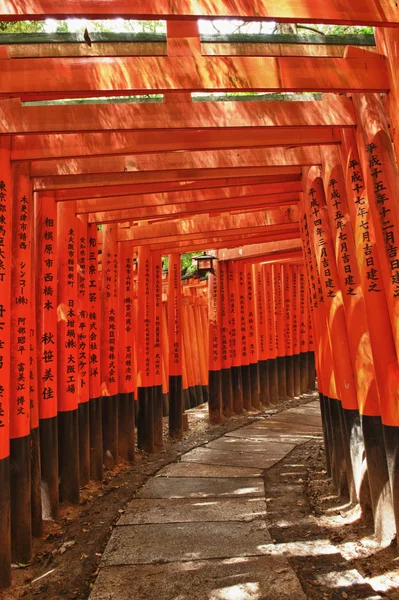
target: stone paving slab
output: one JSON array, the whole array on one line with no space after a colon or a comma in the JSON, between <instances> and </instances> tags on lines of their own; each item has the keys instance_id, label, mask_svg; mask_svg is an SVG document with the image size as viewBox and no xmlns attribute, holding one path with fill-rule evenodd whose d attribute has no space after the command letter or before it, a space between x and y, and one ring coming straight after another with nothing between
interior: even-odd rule
<instances>
[{"instance_id":1,"label":"stone paving slab","mask_svg":"<svg viewBox=\"0 0 399 600\"><path fill-rule=\"evenodd\" d=\"M248 522L203 522L200 526L196 523L153 524L117 527L113 531L104 553L102 562L103 566L142 564L158 564L166 562L199 560L213 558L231 558L237 556L252 556L273 553L273 545L264 520Z\"/></svg>"},{"instance_id":2,"label":"stone paving slab","mask_svg":"<svg viewBox=\"0 0 399 600\"><path fill-rule=\"evenodd\" d=\"M210 560L154 565L107 567L101 569L89 600L142 600L146 599L169 600L307 600L305 595L294 572L289 567L285 558L274 556L264 556L260 557L240 557L224 560Z\"/></svg>"},{"instance_id":3,"label":"stone paving slab","mask_svg":"<svg viewBox=\"0 0 399 600\"><path fill-rule=\"evenodd\" d=\"M205 464L222 465L230 466L247 467L261 469L265 469L269 468L278 462L281 459L277 457L271 458L268 454L254 453L239 454L241 453L222 450L213 450L210 448L202 448L196 448L183 455L180 460L183 462L193 462Z\"/></svg>"},{"instance_id":4,"label":"stone paving slab","mask_svg":"<svg viewBox=\"0 0 399 600\"><path fill-rule=\"evenodd\" d=\"M128 506L125 513L119 520L117 525L129 525L154 523L172 523L214 521L252 521L256 519L264 519L266 515L266 504L264 498L246 498L222 499L171 499L167 501L163 499L135 499Z\"/></svg>"},{"instance_id":5,"label":"stone paving slab","mask_svg":"<svg viewBox=\"0 0 399 600\"><path fill-rule=\"evenodd\" d=\"M263 480L259 478L197 478L193 477L189 478L169 477L171 478L152 478L146 482L137 495L138 498L198 498L215 497L238 496L255 497L264 496L264 489Z\"/></svg>"},{"instance_id":6,"label":"stone paving slab","mask_svg":"<svg viewBox=\"0 0 399 600\"><path fill-rule=\"evenodd\" d=\"M322 426L321 417L315 415L294 413L287 411L273 416L273 419L277 421L282 422L290 423L293 430L296 430L297 425L311 426L320 428Z\"/></svg>"},{"instance_id":7,"label":"stone paving slab","mask_svg":"<svg viewBox=\"0 0 399 600\"><path fill-rule=\"evenodd\" d=\"M247 439L242 439L230 437L223 437L211 442L206 445L207 448L225 450L233 452L256 453L260 452L262 454L266 453L271 457L283 457L292 450L295 446L279 442L267 442L264 440L255 441Z\"/></svg>"},{"instance_id":8,"label":"stone paving slab","mask_svg":"<svg viewBox=\"0 0 399 600\"><path fill-rule=\"evenodd\" d=\"M244 467L231 467L220 465L206 465L198 463L179 462L168 465L158 472L156 477L221 477L225 478L232 477L259 477L262 475L263 469L259 469Z\"/></svg>"},{"instance_id":9,"label":"stone paving slab","mask_svg":"<svg viewBox=\"0 0 399 600\"><path fill-rule=\"evenodd\" d=\"M245 439L252 441L277 442L295 445L303 443L311 439L322 439L322 432L317 430L313 433L290 433L287 431L280 432L276 431L272 431L267 428L257 428L252 426L250 427L241 429L237 431L226 434L226 437Z\"/></svg>"},{"instance_id":10,"label":"stone paving slab","mask_svg":"<svg viewBox=\"0 0 399 600\"><path fill-rule=\"evenodd\" d=\"M278 415L274 415L273 418L269 418L262 420L258 420L252 424L250 426L256 429L275 431L280 433L287 432L291 434L307 433L312 434L317 433L322 431L321 425L301 424L297 423L293 424L291 421L292 417L288 420L277 419Z\"/></svg>"}]
</instances>

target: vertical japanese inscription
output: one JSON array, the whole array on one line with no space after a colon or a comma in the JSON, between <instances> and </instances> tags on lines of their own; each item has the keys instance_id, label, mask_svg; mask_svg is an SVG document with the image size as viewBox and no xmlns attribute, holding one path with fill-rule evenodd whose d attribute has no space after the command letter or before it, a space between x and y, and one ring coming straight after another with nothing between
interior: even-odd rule
<instances>
[{"instance_id":1,"label":"vertical japanese inscription","mask_svg":"<svg viewBox=\"0 0 399 600\"><path fill-rule=\"evenodd\" d=\"M99 338L100 302L98 286L98 239L97 224L89 224L88 231L88 281L87 285L88 289L89 317L89 352L88 356L89 380L89 394L90 398L97 398L101 395L100 374L100 357Z\"/></svg>"},{"instance_id":2,"label":"vertical japanese inscription","mask_svg":"<svg viewBox=\"0 0 399 600\"><path fill-rule=\"evenodd\" d=\"M11 184L10 179L3 178L0 172L0 460L9 455L10 413L10 316L11 264L11 203L10 188ZM10 172L8 153L0 154L0 159L5 159L1 167Z\"/></svg>"},{"instance_id":3,"label":"vertical japanese inscription","mask_svg":"<svg viewBox=\"0 0 399 600\"><path fill-rule=\"evenodd\" d=\"M87 216L81 214L78 218L78 233L79 243L78 264L79 268L78 275L78 368L78 379L79 403L87 402L89 399L89 367L88 363L89 349L89 325L88 296L88 260L87 235L88 231L87 226Z\"/></svg>"}]
</instances>

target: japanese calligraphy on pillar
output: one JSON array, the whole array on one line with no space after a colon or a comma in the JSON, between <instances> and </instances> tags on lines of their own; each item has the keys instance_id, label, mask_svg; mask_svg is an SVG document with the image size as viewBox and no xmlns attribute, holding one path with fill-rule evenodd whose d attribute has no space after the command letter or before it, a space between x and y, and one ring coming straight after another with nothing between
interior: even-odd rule
<instances>
[{"instance_id":1,"label":"japanese calligraphy on pillar","mask_svg":"<svg viewBox=\"0 0 399 600\"><path fill-rule=\"evenodd\" d=\"M245 268L243 264L237 264L236 271L238 278L238 292L239 314L239 323L241 359L241 364L245 366L250 364L249 357L248 345L247 324L246 319L247 315L246 304L246 291Z\"/></svg>"},{"instance_id":2,"label":"japanese calligraphy on pillar","mask_svg":"<svg viewBox=\"0 0 399 600\"><path fill-rule=\"evenodd\" d=\"M40 413L40 418L54 418L57 414L57 268L57 209L54 194L38 194L36 200L36 213L37 217L36 224L37 247L38 285L38 361L38 378Z\"/></svg>"},{"instance_id":3,"label":"japanese calligraphy on pillar","mask_svg":"<svg viewBox=\"0 0 399 600\"><path fill-rule=\"evenodd\" d=\"M282 264L273 264L273 275L274 297L275 300L274 305L275 327L275 333L277 356L280 357L285 356L285 352L286 352L284 336L285 332L284 321L284 308L283 287Z\"/></svg>"},{"instance_id":4,"label":"japanese calligraphy on pillar","mask_svg":"<svg viewBox=\"0 0 399 600\"><path fill-rule=\"evenodd\" d=\"M13 234L12 238L13 260L11 291L12 302L11 307L11 397L10 430L10 438L19 438L29 435L30 431L30 346L31 312L31 233L32 226L31 215L32 208L31 203L30 179L23 165L16 165L14 173L13 214Z\"/></svg>"},{"instance_id":5,"label":"japanese calligraphy on pillar","mask_svg":"<svg viewBox=\"0 0 399 600\"><path fill-rule=\"evenodd\" d=\"M239 366L240 364L238 354L238 345L237 338L238 336L237 329L239 322L237 312L237 294L235 272L235 265L233 261L229 261L227 266L228 284L228 306L230 318L230 354L232 366Z\"/></svg>"},{"instance_id":6,"label":"japanese calligraphy on pillar","mask_svg":"<svg viewBox=\"0 0 399 600\"><path fill-rule=\"evenodd\" d=\"M180 264L180 255L174 254L169 255L168 299L168 326L169 348L169 375L173 376L182 375L182 360L181 315L181 295Z\"/></svg>"},{"instance_id":7,"label":"japanese calligraphy on pillar","mask_svg":"<svg viewBox=\"0 0 399 600\"><path fill-rule=\"evenodd\" d=\"M284 337L286 353L287 356L292 356L293 352L292 339L292 280L290 266L285 264L283 267L283 274L284 296Z\"/></svg>"},{"instance_id":8,"label":"japanese calligraphy on pillar","mask_svg":"<svg viewBox=\"0 0 399 600\"><path fill-rule=\"evenodd\" d=\"M248 345L249 362L252 364L257 362L256 326L255 325L255 295L252 272L252 265L245 265L245 275L247 291L247 323Z\"/></svg>"},{"instance_id":9,"label":"japanese calligraphy on pillar","mask_svg":"<svg viewBox=\"0 0 399 600\"><path fill-rule=\"evenodd\" d=\"M9 455L10 415L10 329L11 309L10 305L11 299L11 222L12 208L10 158L9 143L5 141L3 136L0 140L0 460Z\"/></svg>"},{"instance_id":10,"label":"japanese calligraphy on pillar","mask_svg":"<svg viewBox=\"0 0 399 600\"><path fill-rule=\"evenodd\" d=\"M162 341L161 337L162 333L162 264L162 255L158 252L154 252L152 255L152 263L154 282L154 364L154 385L158 386L162 385Z\"/></svg>"},{"instance_id":11,"label":"japanese calligraphy on pillar","mask_svg":"<svg viewBox=\"0 0 399 600\"><path fill-rule=\"evenodd\" d=\"M119 282L119 292L120 296L119 305L119 312L121 316L119 339L120 356L119 379L119 391L122 393L129 393L133 392L133 313L134 306L133 299L133 244L130 242L119 243L119 259L120 263Z\"/></svg>"},{"instance_id":12,"label":"japanese calligraphy on pillar","mask_svg":"<svg viewBox=\"0 0 399 600\"><path fill-rule=\"evenodd\" d=\"M96 224L89 224L88 229L88 277L87 281L88 295L89 325L89 352L88 356L89 380L89 395L91 399L98 398L101 394L100 363L100 315L101 309L99 292L98 287L99 279L98 264L98 233Z\"/></svg>"},{"instance_id":13,"label":"japanese calligraphy on pillar","mask_svg":"<svg viewBox=\"0 0 399 600\"><path fill-rule=\"evenodd\" d=\"M118 267L117 262L117 229L115 225L103 225L102 232L103 237L102 260L102 299L103 303L102 318L102 328L103 342L101 345L101 375L102 381L101 388L103 396L115 396L118 392L117 361L117 313L118 309L117 294L117 271Z\"/></svg>"},{"instance_id":14,"label":"japanese calligraphy on pillar","mask_svg":"<svg viewBox=\"0 0 399 600\"><path fill-rule=\"evenodd\" d=\"M221 363L223 369L229 368L231 364L230 336L229 311L228 284L228 270L226 262L221 262L219 265L219 276L220 298L221 324Z\"/></svg>"},{"instance_id":15,"label":"japanese calligraphy on pillar","mask_svg":"<svg viewBox=\"0 0 399 600\"><path fill-rule=\"evenodd\" d=\"M79 268L78 275L78 390L79 402L82 403L89 401L89 313L88 304L89 300L88 295L88 246L87 248L88 232L87 215L78 215L78 242L79 246L78 257L78 264Z\"/></svg>"},{"instance_id":16,"label":"japanese calligraphy on pillar","mask_svg":"<svg viewBox=\"0 0 399 600\"><path fill-rule=\"evenodd\" d=\"M305 266L298 266L298 307L297 311L298 315L298 323L299 327L298 331L299 341L299 349L300 353L308 351L307 334L307 302L306 285Z\"/></svg>"},{"instance_id":17,"label":"japanese calligraphy on pillar","mask_svg":"<svg viewBox=\"0 0 399 600\"><path fill-rule=\"evenodd\" d=\"M269 264L263 266L265 286L265 291L267 315L267 342L268 358L272 359L276 358L276 336L275 313L274 284L273 266Z\"/></svg>"},{"instance_id":18,"label":"japanese calligraphy on pillar","mask_svg":"<svg viewBox=\"0 0 399 600\"><path fill-rule=\"evenodd\" d=\"M209 370L220 370L221 366L221 354L220 317L220 292L218 279L219 273L219 265L215 264L215 273L209 273L208 286L209 284L209 339L210 350L209 363Z\"/></svg>"},{"instance_id":19,"label":"japanese calligraphy on pillar","mask_svg":"<svg viewBox=\"0 0 399 600\"><path fill-rule=\"evenodd\" d=\"M255 321L256 327L257 351L257 356L259 361L267 360L267 330L266 323L265 300L263 272L261 263L252 266L255 290L255 309L256 317Z\"/></svg>"},{"instance_id":20,"label":"japanese calligraphy on pillar","mask_svg":"<svg viewBox=\"0 0 399 600\"><path fill-rule=\"evenodd\" d=\"M298 318L298 308L299 304L298 300L299 296L298 273L298 267L295 265L291 265L292 294L292 345L294 354L298 354L300 351L299 333Z\"/></svg>"}]
</instances>

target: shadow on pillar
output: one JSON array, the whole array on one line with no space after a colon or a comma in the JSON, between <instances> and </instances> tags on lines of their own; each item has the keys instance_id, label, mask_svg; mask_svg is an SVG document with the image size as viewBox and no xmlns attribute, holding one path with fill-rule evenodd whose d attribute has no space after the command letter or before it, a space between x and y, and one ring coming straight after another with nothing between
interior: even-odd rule
<instances>
[{"instance_id":1,"label":"shadow on pillar","mask_svg":"<svg viewBox=\"0 0 399 600\"><path fill-rule=\"evenodd\" d=\"M277 358L268 360L268 373L269 391L269 395L270 403L278 403L278 371Z\"/></svg>"},{"instance_id":2,"label":"shadow on pillar","mask_svg":"<svg viewBox=\"0 0 399 600\"><path fill-rule=\"evenodd\" d=\"M209 418L211 423L215 424L220 423L222 414L222 385L221 370L210 370L209 373L209 401L208 405L209 411Z\"/></svg>"},{"instance_id":3,"label":"shadow on pillar","mask_svg":"<svg viewBox=\"0 0 399 600\"><path fill-rule=\"evenodd\" d=\"M319 396L323 433L325 451L326 461L326 465L327 475L331 478L331 454L332 450L331 429L330 416L328 404L328 398L320 393Z\"/></svg>"},{"instance_id":4,"label":"shadow on pillar","mask_svg":"<svg viewBox=\"0 0 399 600\"><path fill-rule=\"evenodd\" d=\"M241 368L242 386L243 402L243 406L244 410L248 411L252 410L251 393L251 384L250 365L242 365Z\"/></svg>"},{"instance_id":5,"label":"shadow on pillar","mask_svg":"<svg viewBox=\"0 0 399 600\"><path fill-rule=\"evenodd\" d=\"M327 401L329 412L329 421L331 425L331 473L333 485L337 493L341 496L348 496L349 485L346 468L345 459L344 444L346 443L344 433L341 426L341 404L339 400L330 398L324 396L325 401ZM353 475L350 476L353 483Z\"/></svg>"},{"instance_id":6,"label":"shadow on pillar","mask_svg":"<svg viewBox=\"0 0 399 600\"><path fill-rule=\"evenodd\" d=\"M162 394L163 402L163 415L164 417L168 417L169 415L169 393L167 392Z\"/></svg>"},{"instance_id":7,"label":"shadow on pillar","mask_svg":"<svg viewBox=\"0 0 399 600\"><path fill-rule=\"evenodd\" d=\"M139 448L148 454L154 453L154 408L153 389L152 385L147 387L138 387L138 409L137 432L137 444Z\"/></svg>"},{"instance_id":8,"label":"shadow on pillar","mask_svg":"<svg viewBox=\"0 0 399 600\"><path fill-rule=\"evenodd\" d=\"M286 369L286 389L287 397L294 398L295 394L294 375L294 359L293 355L289 355L285 357Z\"/></svg>"},{"instance_id":9,"label":"shadow on pillar","mask_svg":"<svg viewBox=\"0 0 399 600\"><path fill-rule=\"evenodd\" d=\"M300 357L300 393L303 394L309 391L309 387L308 364L308 353L303 352L299 355Z\"/></svg>"},{"instance_id":10,"label":"shadow on pillar","mask_svg":"<svg viewBox=\"0 0 399 600\"><path fill-rule=\"evenodd\" d=\"M133 392L127 392L123 393L119 393L118 424L118 450L120 458L125 461L133 462L135 458L135 413L134 404L135 404Z\"/></svg>"},{"instance_id":11,"label":"shadow on pillar","mask_svg":"<svg viewBox=\"0 0 399 600\"><path fill-rule=\"evenodd\" d=\"M259 372L259 367L258 363L252 363L249 365L250 377L251 403L253 409L260 409L260 395Z\"/></svg>"},{"instance_id":12,"label":"shadow on pillar","mask_svg":"<svg viewBox=\"0 0 399 600\"><path fill-rule=\"evenodd\" d=\"M117 464L119 459L118 440L118 420L119 398L119 393L111 396L103 396L102 409L103 450L104 454L104 464L106 468L111 469Z\"/></svg>"},{"instance_id":13,"label":"shadow on pillar","mask_svg":"<svg viewBox=\"0 0 399 600\"><path fill-rule=\"evenodd\" d=\"M315 356L313 351L311 351L307 353L308 357L307 361L308 367L308 387L310 391L314 391L316 389L315 380L316 376L315 365Z\"/></svg>"},{"instance_id":14,"label":"shadow on pillar","mask_svg":"<svg viewBox=\"0 0 399 600\"><path fill-rule=\"evenodd\" d=\"M300 356L302 356L298 353L293 355L294 367L294 396L296 397L300 396L301 392L301 371Z\"/></svg>"},{"instance_id":15,"label":"shadow on pillar","mask_svg":"<svg viewBox=\"0 0 399 600\"><path fill-rule=\"evenodd\" d=\"M79 440L79 470L80 486L86 485L90 479L90 411L89 402L79 403L78 410Z\"/></svg>"},{"instance_id":16,"label":"shadow on pillar","mask_svg":"<svg viewBox=\"0 0 399 600\"><path fill-rule=\"evenodd\" d=\"M40 419L39 424L40 445L41 457L41 483L44 513L55 521L59 516L59 483L58 460L58 417L51 417L53 418Z\"/></svg>"},{"instance_id":17,"label":"shadow on pillar","mask_svg":"<svg viewBox=\"0 0 399 600\"><path fill-rule=\"evenodd\" d=\"M98 398L90 399L89 402L90 428L90 475L92 479L99 481L103 479L103 445L102 422L102 396Z\"/></svg>"},{"instance_id":18,"label":"shadow on pillar","mask_svg":"<svg viewBox=\"0 0 399 600\"><path fill-rule=\"evenodd\" d=\"M31 507L31 473L30 450L30 435L10 440L10 490L11 512L11 539L12 561L17 563L20 562L26 563L30 561L32 553L32 530ZM0 495L4 492L2 489Z\"/></svg>"},{"instance_id":19,"label":"shadow on pillar","mask_svg":"<svg viewBox=\"0 0 399 600\"><path fill-rule=\"evenodd\" d=\"M398 542L399 544L399 465L399 427L383 425L384 436L388 471L389 475L391 490L394 515L396 523L396 529Z\"/></svg>"},{"instance_id":20,"label":"shadow on pillar","mask_svg":"<svg viewBox=\"0 0 399 600\"><path fill-rule=\"evenodd\" d=\"M162 385L158 385L153 387L153 399L154 421L154 445L158 448L162 448L164 444L163 443L163 402Z\"/></svg>"},{"instance_id":21,"label":"shadow on pillar","mask_svg":"<svg viewBox=\"0 0 399 600\"><path fill-rule=\"evenodd\" d=\"M286 399L287 395L286 383L287 379L286 374L286 357L276 357L277 365L278 389L278 400L283 401Z\"/></svg>"},{"instance_id":22,"label":"shadow on pillar","mask_svg":"<svg viewBox=\"0 0 399 600\"><path fill-rule=\"evenodd\" d=\"M260 403L265 406L270 406L269 385L269 366L267 360L262 360L258 362L259 376L259 395Z\"/></svg>"},{"instance_id":23,"label":"shadow on pillar","mask_svg":"<svg viewBox=\"0 0 399 600\"><path fill-rule=\"evenodd\" d=\"M232 388L233 412L236 414L243 414L243 392L242 383L241 366L231 366Z\"/></svg>"}]
</instances>

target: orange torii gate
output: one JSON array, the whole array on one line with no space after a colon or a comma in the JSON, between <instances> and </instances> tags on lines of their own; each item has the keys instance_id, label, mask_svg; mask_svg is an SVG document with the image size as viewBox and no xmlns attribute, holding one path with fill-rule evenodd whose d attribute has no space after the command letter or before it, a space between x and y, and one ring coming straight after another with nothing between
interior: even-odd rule
<instances>
[{"instance_id":1,"label":"orange torii gate","mask_svg":"<svg viewBox=\"0 0 399 600\"><path fill-rule=\"evenodd\" d=\"M149 453L162 444L162 404L169 393L169 432L179 439L184 427L183 411L209 395L210 418L214 421L313 388L316 363L329 471L338 490L349 489L352 501L363 500L363 475L367 469L376 533L386 536L399 529L398 444L398 312L399 282L396 154L389 133L389 120L396 124L398 113L394 100L382 101L380 92L396 95L396 61L398 10L386 0L375 0L366 7L356 0L343 11L341 3L257 2L250 9L241 0L195 3L188 0L97 3L79 0L67 15L102 17L111 9L125 16L167 18L168 34L162 49L139 47L129 54L64 55L55 49L42 53L0 51L0 439L0 585L9 584L11 561L30 560L32 535L40 534L39 449L52 517L58 516L59 499L78 502L80 485L102 477L103 458L107 467L134 458L134 421L137 408L137 445ZM369 23L387 28L376 32L377 52L351 47L335 53L255 51L209 47L199 39L196 17L222 17L295 22ZM316 91L331 92L320 101L192 102L190 91ZM164 103L23 106L21 101L143 93L163 92ZM211 248L219 260L206 285L181 280L180 253ZM0 15L12 19L68 16L46 0L0 4ZM168 280L161 282L162 256L169 258Z\"/></svg>"}]
</instances>

